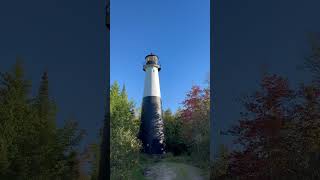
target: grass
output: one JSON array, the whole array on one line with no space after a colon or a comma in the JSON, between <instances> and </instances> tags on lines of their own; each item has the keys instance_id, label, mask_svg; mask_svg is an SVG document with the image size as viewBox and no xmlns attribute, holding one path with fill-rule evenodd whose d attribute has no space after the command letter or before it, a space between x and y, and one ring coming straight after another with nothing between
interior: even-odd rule
<instances>
[{"instance_id":1,"label":"grass","mask_svg":"<svg viewBox=\"0 0 320 180\"><path fill-rule=\"evenodd\" d=\"M138 167L132 170L132 176L134 180L145 180L145 178L143 174L143 168L142 168L138 166Z\"/></svg>"},{"instance_id":2,"label":"grass","mask_svg":"<svg viewBox=\"0 0 320 180\"><path fill-rule=\"evenodd\" d=\"M135 180L146 180L146 179L143 174L144 173L144 169L158 162L158 159L155 158L149 155L145 154L140 154L139 157L139 163L137 167L132 170L132 176L134 179Z\"/></svg>"},{"instance_id":3,"label":"grass","mask_svg":"<svg viewBox=\"0 0 320 180\"><path fill-rule=\"evenodd\" d=\"M204 162L194 161L192 157L187 155L174 156L170 153L168 153L163 161L165 162L169 162L180 163L192 165L201 169L201 175L207 179L209 179L210 173L210 167L207 167L207 162Z\"/></svg>"},{"instance_id":4,"label":"grass","mask_svg":"<svg viewBox=\"0 0 320 180\"><path fill-rule=\"evenodd\" d=\"M174 171L176 176L175 179L176 180L193 180L193 177L198 176L201 172L201 170L191 165L186 164L182 163L170 162L162 162L157 164L159 166L164 165L168 168Z\"/></svg>"},{"instance_id":5,"label":"grass","mask_svg":"<svg viewBox=\"0 0 320 180\"><path fill-rule=\"evenodd\" d=\"M169 154L166 154L164 159L163 160L163 161L168 162L175 162L180 163L193 164L193 162L190 156L185 155L175 156L174 157L171 153L167 153Z\"/></svg>"},{"instance_id":6,"label":"grass","mask_svg":"<svg viewBox=\"0 0 320 180\"><path fill-rule=\"evenodd\" d=\"M182 167L184 166L178 165L176 163L175 168L176 168L178 173L176 174L178 174L178 178L183 179L188 178L188 174L186 168Z\"/></svg>"}]
</instances>

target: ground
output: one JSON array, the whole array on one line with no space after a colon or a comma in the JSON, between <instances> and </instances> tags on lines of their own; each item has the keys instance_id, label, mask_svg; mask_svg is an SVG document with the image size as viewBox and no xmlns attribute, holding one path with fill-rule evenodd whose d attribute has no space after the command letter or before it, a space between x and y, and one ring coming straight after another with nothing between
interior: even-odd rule
<instances>
[{"instance_id":1,"label":"ground","mask_svg":"<svg viewBox=\"0 0 320 180\"><path fill-rule=\"evenodd\" d=\"M146 169L145 170L145 175L144 175L146 179L155 180L204 180L204 178L201 174L201 170L200 169L193 166L181 163L165 162L159 162L161 163L157 163Z\"/></svg>"},{"instance_id":2,"label":"ground","mask_svg":"<svg viewBox=\"0 0 320 180\"><path fill-rule=\"evenodd\" d=\"M136 174L135 179L140 180L208 180L208 174L206 171L194 166L195 165L193 165L184 160L188 157L172 157L158 158L147 156L143 156L141 159L142 165L141 163L140 171L137 171Z\"/></svg>"}]
</instances>

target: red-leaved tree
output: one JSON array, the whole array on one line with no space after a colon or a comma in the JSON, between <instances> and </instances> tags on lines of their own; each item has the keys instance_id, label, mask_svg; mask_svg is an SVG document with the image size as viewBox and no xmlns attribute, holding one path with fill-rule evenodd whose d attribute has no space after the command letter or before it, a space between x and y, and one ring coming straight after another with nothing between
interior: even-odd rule
<instances>
[{"instance_id":1,"label":"red-leaved tree","mask_svg":"<svg viewBox=\"0 0 320 180\"><path fill-rule=\"evenodd\" d=\"M204 166L209 166L208 158L210 153L209 147L210 141L210 125L209 121L210 107L210 91L209 87L203 88L198 87L200 86L193 86L187 94L185 99L182 104L183 104L183 108L180 113L180 117L182 124L182 134L184 141L192 155L194 158L202 161Z\"/></svg>"},{"instance_id":2,"label":"red-leaved tree","mask_svg":"<svg viewBox=\"0 0 320 180\"><path fill-rule=\"evenodd\" d=\"M229 131L231 135L236 136L235 143L241 146L239 149L231 153L229 157L229 175L241 179L265 179L302 178L306 178L306 173L308 178L320 177L319 171L315 169L316 166L312 165L317 154L320 150L320 144L319 140L320 136L319 91L315 86L302 86L297 90L290 89L287 79L276 75L267 75L262 78L260 90L249 96L241 99L245 109L242 113L237 125L232 127Z\"/></svg>"},{"instance_id":3,"label":"red-leaved tree","mask_svg":"<svg viewBox=\"0 0 320 180\"><path fill-rule=\"evenodd\" d=\"M230 157L230 173L244 179L252 178L271 178L272 174L275 174L275 171L282 171L283 156L282 145L283 140L282 131L285 127L285 123L289 117L288 116L288 105L294 96L294 92L289 87L287 80L277 75L266 75L262 80L261 85L261 89L253 94L242 99L242 102L245 108L245 111L241 113L241 117L238 125L234 126L229 132L236 137L235 143L241 145L241 149L232 153Z\"/></svg>"}]
</instances>

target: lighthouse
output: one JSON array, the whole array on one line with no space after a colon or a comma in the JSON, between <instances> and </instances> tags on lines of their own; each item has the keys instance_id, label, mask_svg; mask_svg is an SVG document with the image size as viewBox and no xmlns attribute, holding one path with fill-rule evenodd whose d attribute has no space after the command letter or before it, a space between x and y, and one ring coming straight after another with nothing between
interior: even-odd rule
<instances>
[{"instance_id":1,"label":"lighthouse","mask_svg":"<svg viewBox=\"0 0 320 180\"><path fill-rule=\"evenodd\" d=\"M164 132L163 134L164 126L162 116L162 104L160 91L159 72L161 69L159 62L158 56L152 54L145 56L145 62L143 66L143 71L145 71L144 89L142 105L141 116L141 121L139 135L139 139L142 141L143 149L142 151L147 154L164 154Z\"/></svg>"}]
</instances>

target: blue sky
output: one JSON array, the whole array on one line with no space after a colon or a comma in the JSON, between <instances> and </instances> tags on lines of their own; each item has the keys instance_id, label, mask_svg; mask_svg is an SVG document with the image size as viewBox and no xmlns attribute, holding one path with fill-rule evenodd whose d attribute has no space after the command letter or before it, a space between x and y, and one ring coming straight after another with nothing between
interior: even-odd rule
<instances>
[{"instance_id":1,"label":"blue sky","mask_svg":"<svg viewBox=\"0 0 320 180\"><path fill-rule=\"evenodd\" d=\"M144 72L142 69L142 64L145 56L151 52L159 56L162 67L160 74L160 81L161 93L163 104L163 109L169 108L174 111L178 108L193 84L204 86L210 70L210 13L209 0L194 1L188 0L181 1L163 0L141 0L137 1L127 0L117 0L111 2L111 9L110 54L110 65L111 85L116 79L121 85L125 84L129 97L135 101L137 106L140 106L143 95Z\"/></svg>"},{"instance_id":2,"label":"blue sky","mask_svg":"<svg viewBox=\"0 0 320 180\"><path fill-rule=\"evenodd\" d=\"M23 58L26 72L26 77L32 81L32 95L37 93L43 71L47 70L49 77L49 90L50 96L56 101L58 110L57 115L58 126L62 126L64 121L71 117L77 120L79 126L88 132L84 142L97 142L98 133L103 121L105 112L104 106L105 102L106 74L107 69L106 64L106 28L104 20L105 13L104 8L105 4L104 1L81 0L73 0L67 1L63 0L45 1L38 0L32 1L14 1L4 1L0 7L0 20L1 24L0 33L0 72L9 71L18 55Z\"/></svg>"}]
</instances>

